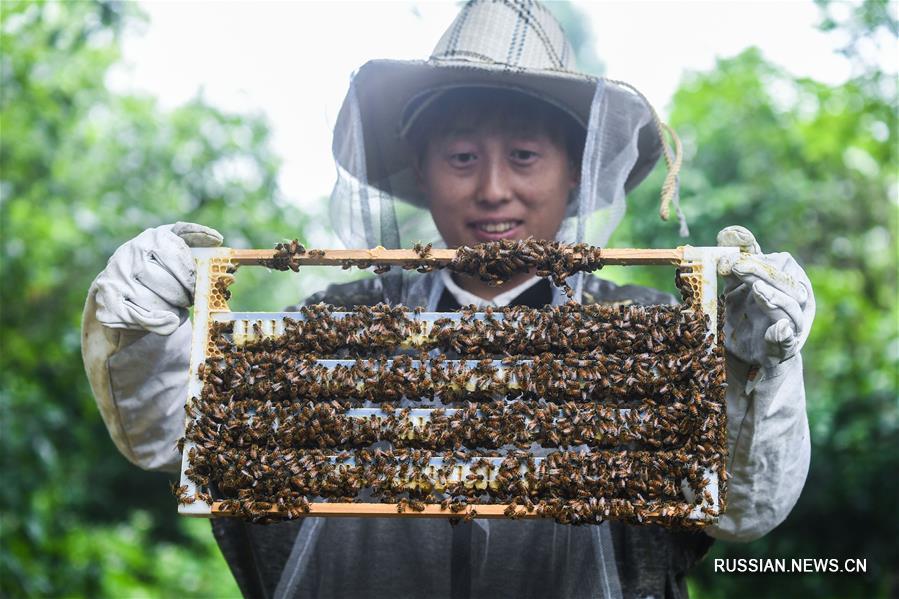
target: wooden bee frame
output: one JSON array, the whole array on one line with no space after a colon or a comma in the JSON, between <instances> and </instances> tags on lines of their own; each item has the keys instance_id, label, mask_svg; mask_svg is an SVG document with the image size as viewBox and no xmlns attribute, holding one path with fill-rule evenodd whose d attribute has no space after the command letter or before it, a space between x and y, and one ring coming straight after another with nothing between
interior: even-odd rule
<instances>
[{"instance_id":1,"label":"wooden bee frame","mask_svg":"<svg viewBox=\"0 0 899 599\"><path fill-rule=\"evenodd\" d=\"M285 318L298 318L296 313L229 312L227 287L233 282L237 267L248 265L268 265L275 256L275 250L243 250L227 248L193 249L197 270L192 343L187 400L188 405L202 396L203 387L200 372L208 357L220 355L211 338L214 323L234 321L234 336L277 336L283 329ZM682 280L700 300L699 305L706 318L708 335L718 344L717 259L740 251L736 248L695 247L685 246L674 249L604 249L601 253L603 263L610 265L660 265L678 268ZM420 510L398 509L397 503L349 503L313 501L306 516L439 517L460 517L475 509L471 516L485 518L502 518L511 515L527 518L538 517L536 513L519 506L479 503L454 512L439 504L427 504ZM453 260L456 250L432 249L424 257L416 250L390 250L376 248L372 250L335 250L313 251L291 258L295 265L321 265L342 266L348 259L377 265L407 265L411 263L445 266ZM195 443L187 439L183 448L180 497L188 499L179 503L179 512L184 515L213 517L234 515L234 511L211 496L188 476L190 465L189 454ZM692 507L686 518L699 526L715 522L723 506L723 463L704 472L705 489L700 497L683 482L683 494ZM413 409L410 416L421 423L427 420L431 408ZM367 417L380 410L360 407L350 415ZM458 476L463 477L473 471L467 466L458 466ZM271 511L273 516L285 515L274 506ZM434 317L424 312L421 317Z\"/></svg>"}]
</instances>

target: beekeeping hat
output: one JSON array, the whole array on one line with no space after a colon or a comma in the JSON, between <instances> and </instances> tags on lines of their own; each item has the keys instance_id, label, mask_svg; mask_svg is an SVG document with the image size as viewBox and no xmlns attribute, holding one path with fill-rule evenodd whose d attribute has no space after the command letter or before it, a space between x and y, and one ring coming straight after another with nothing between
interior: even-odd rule
<instances>
[{"instance_id":1,"label":"beekeeping hat","mask_svg":"<svg viewBox=\"0 0 899 599\"><path fill-rule=\"evenodd\" d=\"M429 60L371 60L356 71L336 122L332 148L339 172L331 203L332 223L345 243L359 247L379 244L398 247L422 238L423 210L413 210L428 205L416 182L414 171L415 154L405 136L417 119L445 91L463 87L498 88L516 91L543 100L566 112L585 129L586 139L581 167L581 184L558 237L566 241L585 241L604 246L624 212L624 196L647 176L663 153L671 167L679 153L669 151L662 125L647 100L629 84L583 74L574 69L572 48L557 20L544 5L528 0L470 0L440 39ZM670 169L661 211L667 219L668 200L676 198L676 169Z\"/></svg>"}]
</instances>

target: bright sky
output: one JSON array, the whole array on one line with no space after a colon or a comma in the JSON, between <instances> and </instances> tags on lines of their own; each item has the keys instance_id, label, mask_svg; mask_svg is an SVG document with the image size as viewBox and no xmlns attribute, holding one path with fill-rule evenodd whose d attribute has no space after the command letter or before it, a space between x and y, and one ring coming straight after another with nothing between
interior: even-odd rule
<instances>
[{"instance_id":1,"label":"bright sky","mask_svg":"<svg viewBox=\"0 0 899 599\"><path fill-rule=\"evenodd\" d=\"M206 100L223 109L265 114L272 126L274 147L283 160L280 183L284 197L308 207L330 192L335 173L330 153L331 130L353 70L372 58L426 58L459 9L457 2L376 2L196 1L162 2L140 2L150 21L146 27L127 36L124 46L125 66L115 71L108 82L116 90L150 92L168 108L187 101L202 89ZM608 77L627 80L642 90L663 113L684 71L711 69L716 56L731 56L752 45L760 47L765 57L793 73L832 83L842 82L850 74L847 62L832 52L837 41L813 28L819 14L811 0L623 1L575 2L589 15L600 58L605 62Z\"/></svg>"}]
</instances>

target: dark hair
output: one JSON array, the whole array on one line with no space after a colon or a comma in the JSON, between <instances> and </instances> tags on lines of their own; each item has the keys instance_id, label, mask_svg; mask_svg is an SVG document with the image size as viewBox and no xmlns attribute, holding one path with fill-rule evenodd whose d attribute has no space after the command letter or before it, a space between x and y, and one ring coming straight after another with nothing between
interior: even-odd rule
<instances>
[{"instance_id":1,"label":"dark hair","mask_svg":"<svg viewBox=\"0 0 899 599\"><path fill-rule=\"evenodd\" d=\"M415 156L421 159L431 138L445 135L461 125L475 128L485 123L495 123L502 131L533 132L544 133L566 149L570 163L579 170L585 142L586 132L584 127L572 116L557 106L522 92L503 88L463 87L449 90L441 94L417 116L405 136Z\"/></svg>"}]
</instances>

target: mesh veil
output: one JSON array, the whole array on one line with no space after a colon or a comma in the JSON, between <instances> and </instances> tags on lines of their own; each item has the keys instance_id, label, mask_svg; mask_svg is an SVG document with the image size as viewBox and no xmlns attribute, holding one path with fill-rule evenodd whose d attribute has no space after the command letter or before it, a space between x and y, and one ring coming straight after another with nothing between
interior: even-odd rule
<instances>
[{"instance_id":1,"label":"mesh veil","mask_svg":"<svg viewBox=\"0 0 899 599\"><path fill-rule=\"evenodd\" d=\"M633 101L643 103L643 110L622 110L614 103L608 90L615 82L599 78L593 95L582 162L580 183L570 198L568 210L557 235L558 241L605 246L624 216L626 209L626 182L639 157L639 136L648 126L653 129L654 111L639 94L629 94ZM348 248L371 248L379 245L388 248L410 247L418 241L434 243L434 247L445 247L427 209L395 197L391 192L391 181L379 181L377 186L370 184L367 177L368 167L376 163L380 155L366 155L364 131L356 84L352 81L348 95L348 117L335 132L333 149L337 166L337 179L330 200L330 216L334 231ZM578 302L581 298L583 278L581 273L572 280ZM393 181L414 176L410 168L393 176ZM389 295L399 299L402 290L396 287ZM675 207L685 231L675 192ZM393 277L392 287L399 285L399 277ZM663 143L665 153L670 151Z\"/></svg>"},{"instance_id":2,"label":"mesh veil","mask_svg":"<svg viewBox=\"0 0 899 599\"><path fill-rule=\"evenodd\" d=\"M598 79L592 102L581 168L581 178L576 198L557 235L558 240L571 243L585 242L600 247L605 246L624 216L626 210L625 183L638 157L638 133L652 118L651 111L622 113L611 109L606 92L607 83L602 79ZM575 299L581 302L585 273L578 273L574 278ZM628 139L624 145L612 144L610 139Z\"/></svg>"},{"instance_id":3,"label":"mesh veil","mask_svg":"<svg viewBox=\"0 0 899 599\"><path fill-rule=\"evenodd\" d=\"M379 155L367 156L362 118L359 106L358 89L353 80L347 95L348 118L344 127L335 129L333 149L337 173L337 178L330 197L329 214L334 231L347 248L359 249L380 246L390 249L410 247L418 241L431 242L440 247L440 237L428 210L397 199L390 191L389 182L384 182L378 187L369 184L367 173L369 164L379 159ZM402 298L402 278L398 269L394 268L390 274L382 277L386 299L390 303L400 303ZM411 171L401 176L412 176Z\"/></svg>"}]
</instances>

